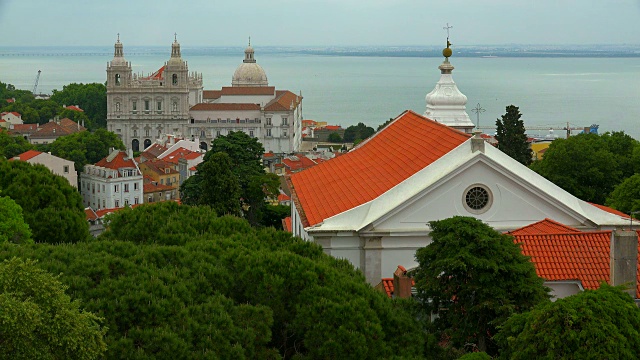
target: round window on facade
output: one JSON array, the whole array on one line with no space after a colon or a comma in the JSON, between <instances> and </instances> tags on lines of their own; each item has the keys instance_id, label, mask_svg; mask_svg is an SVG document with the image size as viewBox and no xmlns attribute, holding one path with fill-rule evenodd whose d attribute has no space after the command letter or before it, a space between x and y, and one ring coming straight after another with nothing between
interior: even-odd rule
<instances>
[{"instance_id":1,"label":"round window on facade","mask_svg":"<svg viewBox=\"0 0 640 360\"><path fill-rule=\"evenodd\" d=\"M487 187L480 185L475 184L471 186L465 191L463 201L465 208L470 212L474 214L480 214L486 212L490 207L492 203L492 195L490 191Z\"/></svg>"}]
</instances>

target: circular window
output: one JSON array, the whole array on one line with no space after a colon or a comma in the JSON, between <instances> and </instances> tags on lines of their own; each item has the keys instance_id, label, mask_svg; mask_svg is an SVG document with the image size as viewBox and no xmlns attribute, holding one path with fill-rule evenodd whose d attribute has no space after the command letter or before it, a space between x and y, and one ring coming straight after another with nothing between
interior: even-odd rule
<instances>
[{"instance_id":1,"label":"circular window","mask_svg":"<svg viewBox=\"0 0 640 360\"><path fill-rule=\"evenodd\" d=\"M492 202L492 198L491 193L489 189L483 186L479 185L473 185L467 189L464 195L464 205L471 213L478 214L482 213L488 210Z\"/></svg>"}]
</instances>

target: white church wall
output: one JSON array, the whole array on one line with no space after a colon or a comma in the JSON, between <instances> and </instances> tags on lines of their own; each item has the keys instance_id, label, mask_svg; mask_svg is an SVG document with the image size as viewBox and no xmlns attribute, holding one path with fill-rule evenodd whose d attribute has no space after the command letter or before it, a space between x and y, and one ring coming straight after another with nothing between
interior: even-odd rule
<instances>
[{"instance_id":1,"label":"white church wall","mask_svg":"<svg viewBox=\"0 0 640 360\"><path fill-rule=\"evenodd\" d=\"M259 104L263 107L265 105L275 98L275 93L272 95L222 95L216 103L242 103Z\"/></svg>"}]
</instances>

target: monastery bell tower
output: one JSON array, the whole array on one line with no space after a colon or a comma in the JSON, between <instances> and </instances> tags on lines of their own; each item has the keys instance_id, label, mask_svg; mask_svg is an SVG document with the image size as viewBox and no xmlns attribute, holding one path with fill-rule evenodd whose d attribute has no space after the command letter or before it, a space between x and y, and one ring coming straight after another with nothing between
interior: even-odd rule
<instances>
[{"instance_id":1,"label":"monastery bell tower","mask_svg":"<svg viewBox=\"0 0 640 360\"><path fill-rule=\"evenodd\" d=\"M474 125L466 111L467 97L459 91L452 77L452 71L454 68L448 60L452 55L451 44L449 41L449 36L447 36L447 46L442 53L445 58L442 64L438 67L441 72L441 77L432 91L426 95L426 109L424 116L451 127L467 133L471 133L474 127ZM447 25L447 32L451 27Z\"/></svg>"}]
</instances>

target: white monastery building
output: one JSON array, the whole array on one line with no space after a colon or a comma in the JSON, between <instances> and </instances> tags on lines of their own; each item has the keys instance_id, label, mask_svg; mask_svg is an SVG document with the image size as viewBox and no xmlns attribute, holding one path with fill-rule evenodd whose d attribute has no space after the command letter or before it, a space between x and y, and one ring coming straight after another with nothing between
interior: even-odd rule
<instances>
[{"instance_id":1,"label":"white monastery building","mask_svg":"<svg viewBox=\"0 0 640 360\"><path fill-rule=\"evenodd\" d=\"M320 244L327 254L346 259L362 270L371 285L379 284L381 279L391 277L400 264L408 270L416 266L415 251L431 243L429 222L457 216L473 216L499 231L511 231L548 218L579 231L612 230L629 224L629 219L609 212L575 197L484 141L479 135L473 136L468 132L474 127L464 109L466 98L457 89L451 75L451 67L447 56L441 68L442 76L435 89L427 95L426 117L407 110L382 130L360 144L348 153L291 175L288 180L292 193L292 234Z\"/></svg>"},{"instance_id":2,"label":"white monastery building","mask_svg":"<svg viewBox=\"0 0 640 360\"><path fill-rule=\"evenodd\" d=\"M206 150L215 138L233 131L242 131L259 140L267 152L290 153L297 150L301 145L302 97L287 90L278 90L269 85L265 71L256 61L254 49L249 45L245 51L245 57L234 73L230 87L223 87L219 90L203 90L202 75L197 73L189 73L186 61L182 60L179 43L174 39L170 61L148 77L132 74L131 64L124 59L123 47L118 37L115 47L114 59L107 65L107 126L109 130L119 135L128 148L134 151L142 151L165 134L199 140L201 149Z\"/></svg>"},{"instance_id":3,"label":"white monastery building","mask_svg":"<svg viewBox=\"0 0 640 360\"><path fill-rule=\"evenodd\" d=\"M108 156L94 165L85 165L84 171L80 177L80 191L82 195L84 205L93 209L104 209L119 208L143 203L143 176L137 164L133 158L133 154L118 150L113 150Z\"/></svg>"}]
</instances>

